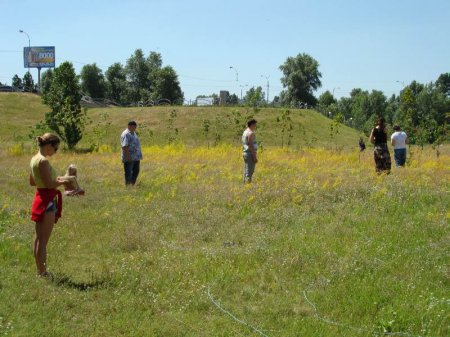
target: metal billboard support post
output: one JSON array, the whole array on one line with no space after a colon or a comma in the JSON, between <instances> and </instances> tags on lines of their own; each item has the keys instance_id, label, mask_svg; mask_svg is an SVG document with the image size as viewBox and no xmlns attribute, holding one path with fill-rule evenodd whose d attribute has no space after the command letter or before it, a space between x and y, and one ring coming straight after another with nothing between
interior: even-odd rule
<instances>
[{"instance_id":1,"label":"metal billboard support post","mask_svg":"<svg viewBox=\"0 0 450 337\"><path fill-rule=\"evenodd\" d=\"M40 92L41 89L41 67L36 68L38 69L38 88Z\"/></svg>"}]
</instances>

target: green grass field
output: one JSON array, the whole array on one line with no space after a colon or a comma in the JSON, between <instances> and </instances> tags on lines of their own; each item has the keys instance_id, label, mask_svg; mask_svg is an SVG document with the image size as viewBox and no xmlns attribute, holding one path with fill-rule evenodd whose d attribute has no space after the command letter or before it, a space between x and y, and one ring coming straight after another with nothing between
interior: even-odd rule
<instances>
[{"instance_id":1,"label":"green grass field","mask_svg":"<svg viewBox=\"0 0 450 337\"><path fill-rule=\"evenodd\" d=\"M242 127L234 121L239 118L240 124L245 123L246 117L251 115L258 120L258 141L269 147L282 146L281 125L277 121L283 110L279 109L263 109L255 114L251 108L239 107L166 107L124 108L94 108L87 111L89 122L86 128L86 132L78 147L87 148L101 140L102 144L117 150L120 133L125 129L128 121L132 118L138 122L138 131L143 145L167 145L169 136L175 138L176 142L185 144L189 146L205 146L214 144L217 133L220 137L219 143L239 145ZM332 121L312 110L295 110L291 110L292 140L291 148L297 148L315 146L323 147L356 148L360 135L354 130L344 125L339 124L338 129L331 130ZM30 94L8 93L0 93L0 111L4 119L0 126L0 140L4 149L7 144L12 146L23 142L28 149L31 143L29 136L32 127L43 118L45 112L49 110L46 106L42 104L39 96ZM170 114L174 109L177 113L172 130L168 129ZM204 120L209 120L209 135L204 134ZM288 138L286 132L284 138L285 146ZM175 135L175 127L178 131Z\"/></svg>"},{"instance_id":2,"label":"green grass field","mask_svg":"<svg viewBox=\"0 0 450 337\"><path fill-rule=\"evenodd\" d=\"M385 336L448 336L450 332L449 263L449 176L450 156L446 145L438 158L432 148L412 148L408 168L394 169L390 176L375 175L370 148L360 155L352 146L358 134L352 130L343 131L321 147L311 148L294 137L290 150L278 148L279 135L267 123L261 132L268 146L261 152L252 186L241 185L242 163L239 147L234 144L232 129L228 143L208 148L203 137L200 116L193 116L200 110L180 108L179 123L186 126L181 133L183 143L166 146L164 123L170 110L111 109L107 112L112 124L101 144L104 151L84 154L60 152L50 160L61 175L70 163L78 164L80 185L88 192L85 197L64 199L63 217L55 227L49 244L48 269L55 275L52 280L36 278L32 251L33 225L28 217L34 189L28 185L29 144L19 127L40 119L45 109L36 102L27 105L18 97L14 111L3 102L0 106L7 119L1 124L0 188L0 335L15 336ZM113 143L129 118L146 121L153 129L153 139L146 141L138 186L124 189L120 156ZM298 111L296 117L311 128L308 132L320 134L312 125L329 121L318 114L310 122L306 111ZM260 111L257 119L271 121L271 111ZM204 111L212 119L215 110ZM101 110L93 110L90 115L100 114Z\"/></svg>"}]
</instances>

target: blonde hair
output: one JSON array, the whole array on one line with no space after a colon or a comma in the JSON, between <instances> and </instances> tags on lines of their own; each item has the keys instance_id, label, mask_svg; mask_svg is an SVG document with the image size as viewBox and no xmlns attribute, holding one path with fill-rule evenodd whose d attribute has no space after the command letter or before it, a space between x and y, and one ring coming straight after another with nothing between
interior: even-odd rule
<instances>
[{"instance_id":1,"label":"blonde hair","mask_svg":"<svg viewBox=\"0 0 450 337\"><path fill-rule=\"evenodd\" d=\"M58 136L51 133L45 133L44 135L37 137L37 142L40 148L48 144L54 145L58 145L60 144L60 140Z\"/></svg>"},{"instance_id":2,"label":"blonde hair","mask_svg":"<svg viewBox=\"0 0 450 337\"><path fill-rule=\"evenodd\" d=\"M77 176L77 169L76 165L72 164L71 163L67 169L66 175L69 176Z\"/></svg>"}]
</instances>

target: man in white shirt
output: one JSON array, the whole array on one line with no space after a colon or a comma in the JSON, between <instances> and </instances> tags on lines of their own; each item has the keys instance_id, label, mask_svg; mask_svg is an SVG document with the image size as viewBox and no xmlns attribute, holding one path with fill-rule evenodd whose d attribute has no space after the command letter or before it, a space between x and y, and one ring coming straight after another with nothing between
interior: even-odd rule
<instances>
[{"instance_id":1,"label":"man in white shirt","mask_svg":"<svg viewBox=\"0 0 450 337\"><path fill-rule=\"evenodd\" d=\"M394 156L397 168L398 167L404 167L406 160L406 144L409 144L409 140L407 135L403 130L402 132L400 126L396 125L394 125L394 132L391 137L391 144L394 148Z\"/></svg>"}]
</instances>

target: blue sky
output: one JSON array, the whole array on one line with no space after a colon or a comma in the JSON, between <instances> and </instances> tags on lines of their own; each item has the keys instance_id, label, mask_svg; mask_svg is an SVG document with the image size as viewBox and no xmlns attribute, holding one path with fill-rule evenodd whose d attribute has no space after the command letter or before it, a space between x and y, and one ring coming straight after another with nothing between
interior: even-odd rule
<instances>
[{"instance_id":1,"label":"blue sky","mask_svg":"<svg viewBox=\"0 0 450 337\"><path fill-rule=\"evenodd\" d=\"M64 1L48 0L34 1L0 0L0 82L10 84L14 74L24 75L22 48L29 44L26 35L18 33L21 28L30 35L32 46L56 46L57 65L65 60L72 61L78 73L83 65L95 62L104 71L115 62L126 63L126 59L139 47L147 54L151 51L161 52L165 65L171 65L177 71L186 100L193 99L198 95L227 90L240 96L241 87L245 93L248 87L262 85L265 91L266 79L260 75L269 76L271 99L282 90L279 67L288 57L306 52L319 62L322 75L322 86L317 95L326 90L334 91L336 96L347 96L353 88L382 90L389 96L402 90L401 82L408 83L414 80L424 83L436 80L439 75L450 70L450 0L381 0L377 1L353 0L268 0L186 1L176 0L120 1L116 0ZM231 65L239 72L239 83L233 70ZM32 75L37 80L37 70L32 68Z\"/></svg>"}]
</instances>

